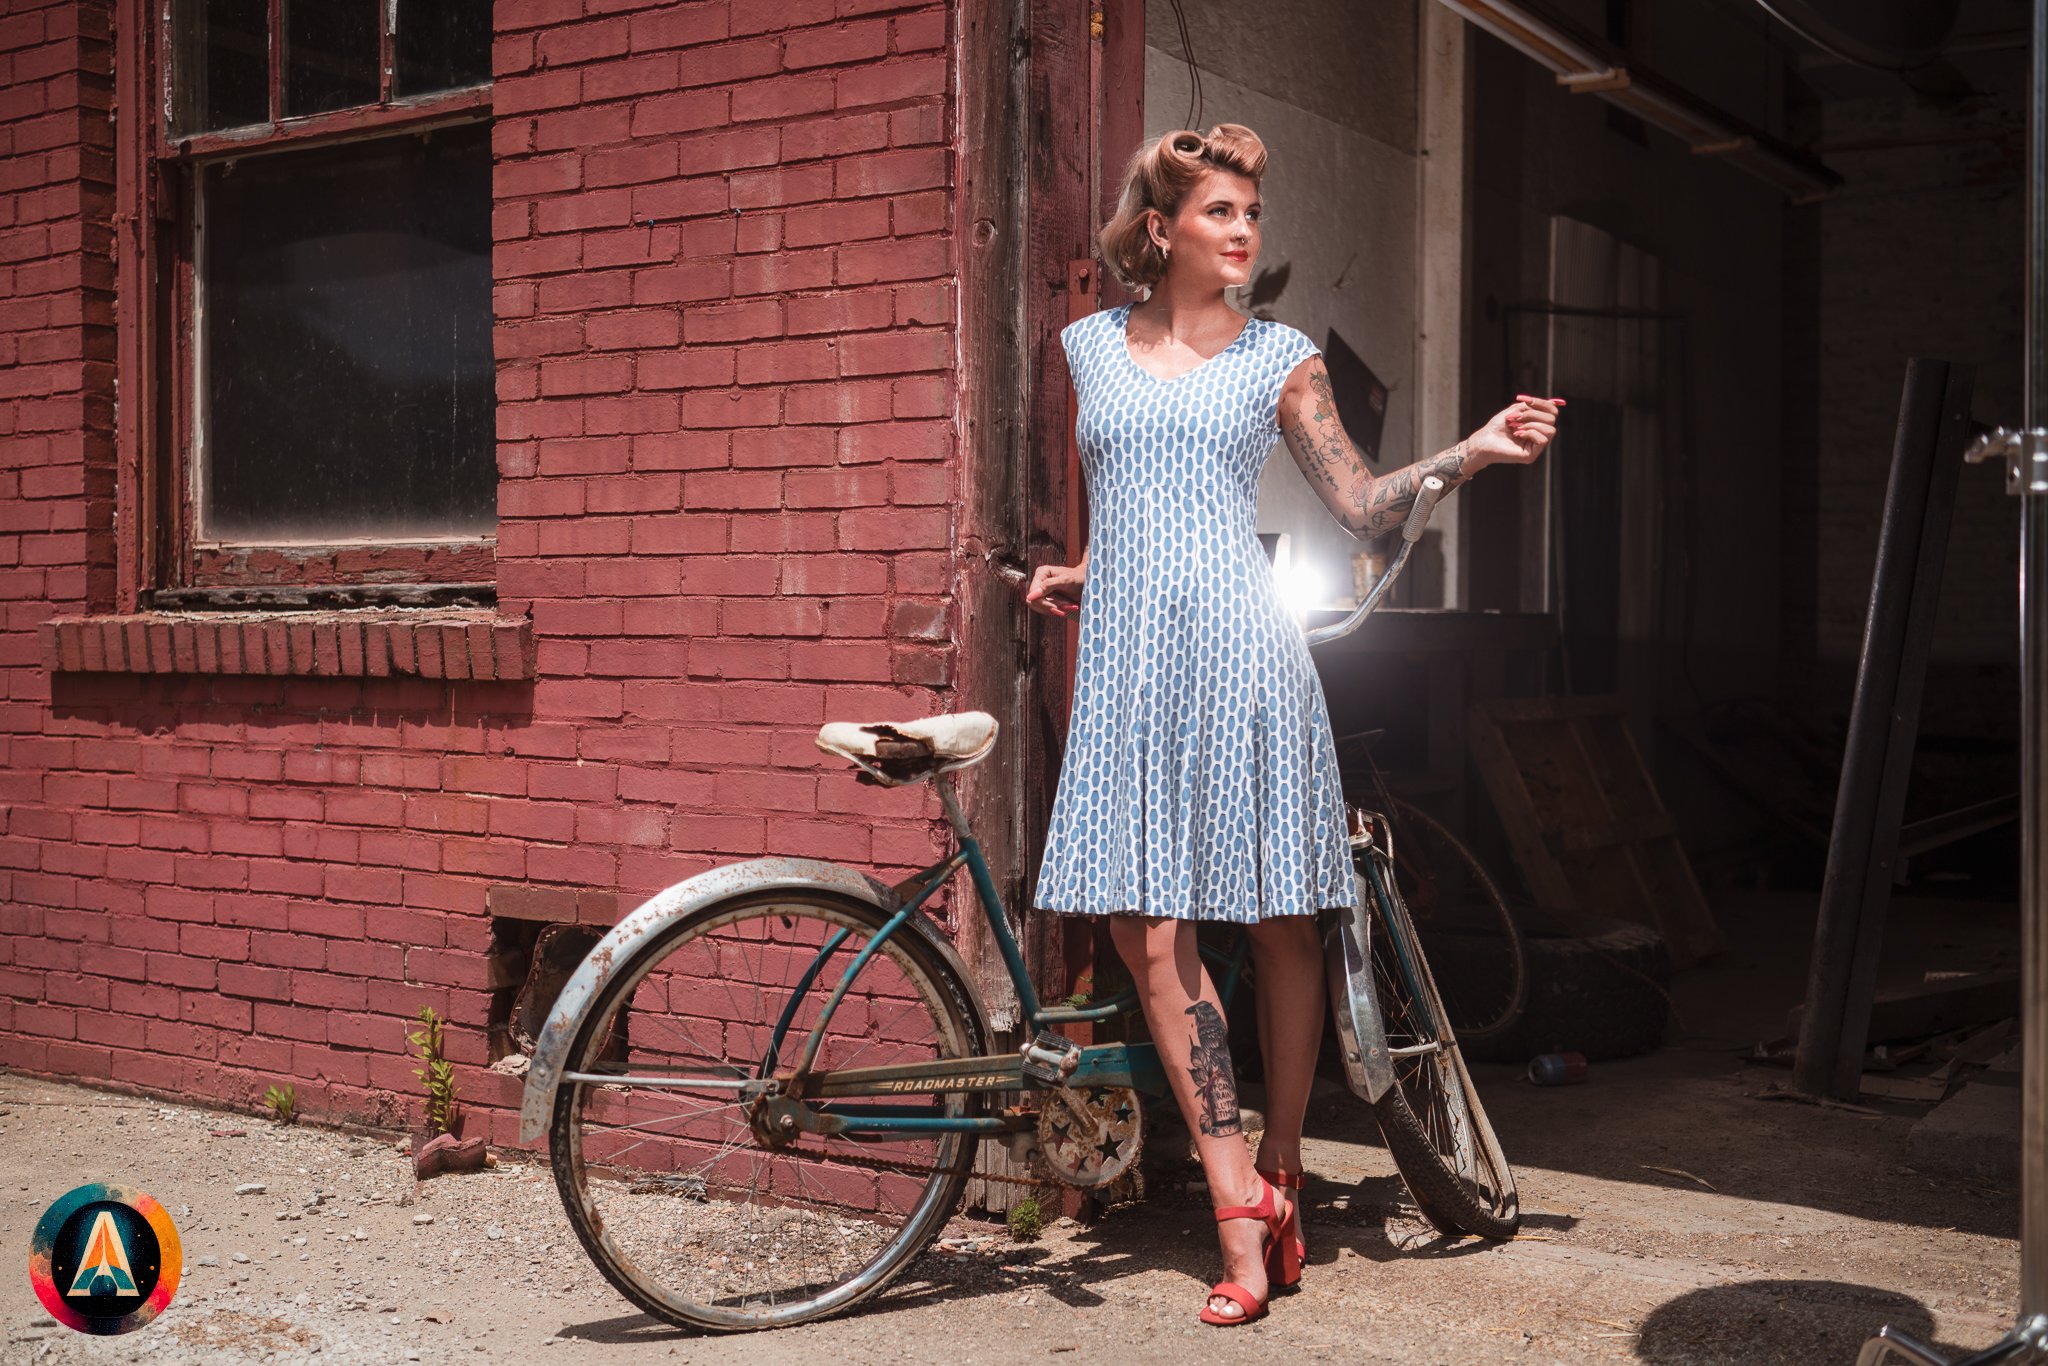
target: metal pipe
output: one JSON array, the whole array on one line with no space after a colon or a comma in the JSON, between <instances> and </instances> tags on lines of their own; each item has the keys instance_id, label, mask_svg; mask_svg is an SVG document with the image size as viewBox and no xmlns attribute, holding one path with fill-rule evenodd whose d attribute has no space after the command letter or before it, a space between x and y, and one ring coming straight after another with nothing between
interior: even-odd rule
<instances>
[{"instance_id":1,"label":"metal pipe","mask_svg":"<svg viewBox=\"0 0 2048 1366\"><path fill-rule=\"evenodd\" d=\"M2044 809L2043 763L2048 763L2042 732L2048 677L2042 650L2048 639L2048 585L2042 578L2048 563L2048 508L2027 479L2021 493L2020 649L2022 694L2022 1055L2025 1061L2022 1104L2022 1189L2020 1314L2022 1321L2048 1313L2048 809ZM2031 434L2041 428L2048 394L2048 192L2048 0L2033 0L2026 165L2025 363L2024 430Z\"/></svg>"},{"instance_id":2,"label":"metal pipe","mask_svg":"<svg viewBox=\"0 0 2048 1366\"><path fill-rule=\"evenodd\" d=\"M1808 153L1632 62L1628 53L1522 0L1437 0L1443 6L1552 71L1564 88L1608 100L1687 142L1695 153L1727 156L1733 164L1784 189L1801 201L1826 195L1841 186L1841 177Z\"/></svg>"}]
</instances>

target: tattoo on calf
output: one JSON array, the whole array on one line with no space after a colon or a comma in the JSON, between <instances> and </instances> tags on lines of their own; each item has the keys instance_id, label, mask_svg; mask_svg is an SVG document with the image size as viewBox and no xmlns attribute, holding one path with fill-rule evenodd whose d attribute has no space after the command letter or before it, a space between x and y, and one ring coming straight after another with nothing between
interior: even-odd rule
<instances>
[{"instance_id":1,"label":"tattoo on calf","mask_svg":"<svg viewBox=\"0 0 2048 1366\"><path fill-rule=\"evenodd\" d=\"M1199 1125L1203 1134L1212 1137L1234 1135L1241 1132L1239 1105L1224 1019L1216 1007L1205 1001L1198 1001L1186 1011L1195 1019L1189 1069L1201 1102Z\"/></svg>"}]
</instances>

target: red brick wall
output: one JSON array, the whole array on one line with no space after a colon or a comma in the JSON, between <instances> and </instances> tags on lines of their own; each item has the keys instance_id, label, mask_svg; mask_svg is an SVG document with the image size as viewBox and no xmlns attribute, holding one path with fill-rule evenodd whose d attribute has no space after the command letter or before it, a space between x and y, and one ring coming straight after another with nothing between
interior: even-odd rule
<instances>
[{"instance_id":1,"label":"red brick wall","mask_svg":"<svg viewBox=\"0 0 2048 1366\"><path fill-rule=\"evenodd\" d=\"M102 0L0 1L0 393L0 679L0 802L0 1063L245 1103L289 1079L311 1115L396 1119L418 1090L404 1052L404 1020L424 1003L443 1011L475 1131L508 1142L516 1083L485 1071L491 905L533 905L516 887L616 891L624 904L715 863L774 850L903 870L935 849L931 794L860 788L810 742L827 717L921 713L951 706L955 335L949 5L851 1L498 0L495 94L500 613L532 618L532 682L49 672L36 645L43 621L111 601L110 537L86 535L110 513L109 53Z\"/></svg>"}]
</instances>

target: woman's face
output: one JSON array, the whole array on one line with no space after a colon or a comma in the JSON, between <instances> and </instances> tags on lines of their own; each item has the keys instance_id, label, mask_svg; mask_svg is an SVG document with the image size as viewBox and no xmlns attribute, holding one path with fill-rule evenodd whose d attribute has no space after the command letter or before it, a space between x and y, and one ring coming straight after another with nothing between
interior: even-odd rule
<instances>
[{"instance_id":1,"label":"woman's face","mask_svg":"<svg viewBox=\"0 0 2048 1366\"><path fill-rule=\"evenodd\" d=\"M1260 250L1262 209L1256 182L1234 172L1219 169L1209 171L1189 194L1176 214L1165 225L1165 241L1171 247L1166 266L1177 282L1227 287L1248 284ZM1154 235L1157 241L1160 228L1155 222Z\"/></svg>"}]
</instances>

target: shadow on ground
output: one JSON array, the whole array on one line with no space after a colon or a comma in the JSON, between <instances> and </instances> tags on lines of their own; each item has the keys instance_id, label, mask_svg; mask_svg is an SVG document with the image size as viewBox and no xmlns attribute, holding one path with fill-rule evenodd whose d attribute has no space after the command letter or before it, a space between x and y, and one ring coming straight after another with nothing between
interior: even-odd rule
<instances>
[{"instance_id":1,"label":"shadow on ground","mask_svg":"<svg viewBox=\"0 0 2048 1366\"><path fill-rule=\"evenodd\" d=\"M1808 1366L1816 1362L1851 1363L1875 1325L1890 1325L1926 1342L1933 1336L1934 1317L1920 1301L1902 1294L1866 1286L1825 1280L1758 1280L1697 1290L1679 1295L1653 1310L1638 1331L1635 1352L1639 1360L1664 1366L1692 1366L1739 1361L1749 1366ZM1934 1344L1954 1357L1972 1350L1953 1344Z\"/></svg>"},{"instance_id":2,"label":"shadow on ground","mask_svg":"<svg viewBox=\"0 0 2048 1366\"><path fill-rule=\"evenodd\" d=\"M1730 946L1726 954L1678 976L1671 989L1677 1014L1665 1048L1650 1056L1594 1063L1585 1084L1546 1089L1527 1084L1517 1066L1475 1065L1474 1076L1512 1164L1677 1189L1708 1187L1720 1194L1924 1227L2012 1237L2017 1231L2017 1190L1944 1179L1913 1170L1906 1153L1906 1131L1929 1107L1869 1101L1879 1116L1758 1097L1771 1086L1790 1086L1788 1069L1747 1065L1740 1058L1754 1043L1783 1032L1787 1013L1803 996L1816 904L1809 894L1757 893L1716 907ZM1886 927L1886 966L1880 985L1918 983L1926 971L2013 967L2017 950L2016 912L2003 903L1896 897ZM1652 1168L1690 1172L1697 1182Z\"/></svg>"}]
</instances>

